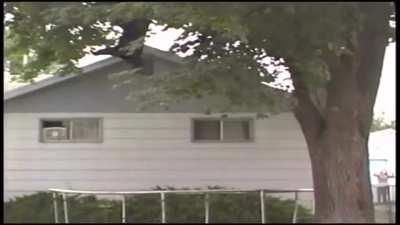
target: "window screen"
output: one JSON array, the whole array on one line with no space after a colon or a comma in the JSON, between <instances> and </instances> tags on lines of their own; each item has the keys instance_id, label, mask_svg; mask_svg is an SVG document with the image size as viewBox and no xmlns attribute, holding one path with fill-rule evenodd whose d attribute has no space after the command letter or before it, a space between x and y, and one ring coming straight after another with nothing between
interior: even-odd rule
<instances>
[{"instance_id":1,"label":"window screen","mask_svg":"<svg viewBox=\"0 0 400 225\"><path fill-rule=\"evenodd\" d=\"M98 138L99 134L99 124L98 119L74 119L72 125L72 138L76 140L95 140Z\"/></svg>"},{"instance_id":2,"label":"window screen","mask_svg":"<svg viewBox=\"0 0 400 225\"><path fill-rule=\"evenodd\" d=\"M249 140L250 138L250 127L248 119L247 121L223 121L223 139L232 141L239 140Z\"/></svg>"},{"instance_id":3,"label":"window screen","mask_svg":"<svg viewBox=\"0 0 400 225\"><path fill-rule=\"evenodd\" d=\"M197 140L220 140L220 121L218 120L195 120L194 123L194 139Z\"/></svg>"}]
</instances>

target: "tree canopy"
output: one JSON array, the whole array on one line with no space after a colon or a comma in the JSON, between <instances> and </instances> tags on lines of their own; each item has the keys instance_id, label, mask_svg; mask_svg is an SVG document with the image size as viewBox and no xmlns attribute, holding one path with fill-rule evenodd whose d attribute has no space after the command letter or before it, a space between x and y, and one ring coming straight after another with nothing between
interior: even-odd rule
<instances>
[{"instance_id":1,"label":"tree canopy","mask_svg":"<svg viewBox=\"0 0 400 225\"><path fill-rule=\"evenodd\" d=\"M277 103L263 84L274 82L280 74L290 72L297 75L291 78L301 77L302 85L307 87L316 105L324 104L320 87L324 87L330 79L326 61L339 57L349 59L355 54L356 37L366 19L362 12L363 6L358 3L320 3L316 4L298 3L224 3L143 3L79 2L13 3L6 3L5 11L8 17L5 23L6 29L6 58L13 80L30 81L41 73L54 74L66 74L79 71L76 66L79 59L88 53L112 55L125 59L135 66L140 67L140 55L147 30L150 23L176 28L183 28L184 32L170 50L177 52L185 52L190 49L194 49L195 64L190 69L192 73L180 87L173 86L174 91L165 79L163 88L167 94L199 96L203 93L212 93L228 96L234 104L258 104L262 102L270 104ZM182 75L170 80L172 85L183 80ZM282 89L287 89L291 86L286 84ZM388 3L380 6L390 8ZM220 85L222 80L229 85ZM391 32L387 28L384 32Z\"/></svg>"}]
</instances>

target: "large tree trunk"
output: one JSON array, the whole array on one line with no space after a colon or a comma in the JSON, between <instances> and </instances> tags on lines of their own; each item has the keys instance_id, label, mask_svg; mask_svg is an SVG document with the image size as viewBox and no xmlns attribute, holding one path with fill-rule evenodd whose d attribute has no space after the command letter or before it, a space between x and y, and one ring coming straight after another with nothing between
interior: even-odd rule
<instances>
[{"instance_id":1,"label":"large tree trunk","mask_svg":"<svg viewBox=\"0 0 400 225\"><path fill-rule=\"evenodd\" d=\"M388 12L379 6L366 4L362 9L367 13L364 29L357 34L357 40L353 50L355 54L338 56L326 54L324 59L330 71L331 79L326 89L327 95L326 104L322 109L315 104L310 97L310 90L306 86L300 74L292 75L293 84L295 88L294 97L298 100L294 112L295 116L300 124L308 146L312 167L314 185L315 211L315 222L348 222L369 223L374 222L374 211L369 171L368 146L369 131L373 113L373 108L379 83L385 48L387 44L387 34Z\"/></svg>"},{"instance_id":2,"label":"large tree trunk","mask_svg":"<svg viewBox=\"0 0 400 225\"><path fill-rule=\"evenodd\" d=\"M315 196L316 213L315 218L317 222L358 222L362 223L369 222L373 222L374 218L371 189L369 177L368 149L366 144L366 140L359 132L356 125L343 115L339 115L342 124L349 123L343 126L327 128L321 138L312 140L312 147L310 149L310 157L312 165Z\"/></svg>"},{"instance_id":3,"label":"large tree trunk","mask_svg":"<svg viewBox=\"0 0 400 225\"><path fill-rule=\"evenodd\" d=\"M359 89L355 71L347 67L330 72L337 73L327 89L328 97L324 112L319 111L312 101L301 80L294 78L293 82L296 89L294 94L298 100L298 104L294 111L295 116L300 124L308 146L312 169L314 185L314 192L316 213L315 218L316 222L373 222L374 214L369 172L368 149L368 126L362 125L363 121L369 121L361 117L370 114L360 113L361 106L359 104L362 95ZM379 77L378 73L374 75Z\"/></svg>"}]
</instances>

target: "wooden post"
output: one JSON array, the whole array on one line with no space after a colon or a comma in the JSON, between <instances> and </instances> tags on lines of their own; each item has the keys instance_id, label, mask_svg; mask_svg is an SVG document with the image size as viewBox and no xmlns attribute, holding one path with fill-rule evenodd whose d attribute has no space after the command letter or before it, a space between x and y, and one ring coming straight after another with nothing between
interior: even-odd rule
<instances>
[{"instance_id":1,"label":"wooden post","mask_svg":"<svg viewBox=\"0 0 400 225\"><path fill-rule=\"evenodd\" d=\"M295 204L294 209L293 218L292 222L295 223L296 223L297 219L298 203L298 193L299 192L295 191Z\"/></svg>"},{"instance_id":2,"label":"wooden post","mask_svg":"<svg viewBox=\"0 0 400 225\"><path fill-rule=\"evenodd\" d=\"M161 194L161 211L162 223L166 223L166 219L165 208L165 193L163 192L159 193Z\"/></svg>"},{"instance_id":3,"label":"wooden post","mask_svg":"<svg viewBox=\"0 0 400 225\"><path fill-rule=\"evenodd\" d=\"M261 210L261 223L264 224L265 224L265 201L264 190L261 190L260 193Z\"/></svg>"},{"instance_id":4,"label":"wooden post","mask_svg":"<svg viewBox=\"0 0 400 225\"><path fill-rule=\"evenodd\" d=\"M53 192L53 197L54 211L55 223L59 223L58 217L58 213L57 200L57 196L56 192Z\"/></svg>"},{"instance_id":5,"label":"wooden post","mask_svg":"<svg viewBox=\"0 0 400 225\"><path fill-rule=\"evenodd\" d=\"M69 223L68 213L67 204L67 197L65 193L62 194L63 198L64 214L65 223Z\"/></svg>"},{"instance_id":6,"label":"wooden post","mask_svg":"<svg viewBox=\"0 0 400 225\"><path fill-rule=\"evenodd\" d=\"M209 222L209 195L207 192L205 195L205 200L204 205L205 203L204 207L205 205L205 224L208 224Z\"/></svg>"}]
</instances>

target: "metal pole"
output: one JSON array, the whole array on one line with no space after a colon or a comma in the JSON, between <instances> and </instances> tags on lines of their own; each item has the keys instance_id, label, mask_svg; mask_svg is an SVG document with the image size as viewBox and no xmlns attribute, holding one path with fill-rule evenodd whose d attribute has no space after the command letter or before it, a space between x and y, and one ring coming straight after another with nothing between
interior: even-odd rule
<instances>
[{"instance_id":1,"label":"metal pole","mask_svg":"<svg viewBox=\"0 0 400 225\"><path fill-rule=\"evenodd\" d=\"M312 204L312 214L315 215L315 199L314 198L316 197L313 197Z\"/></svg>"},{"instance_id":2,"label":"metal pole","mask_svg":"<svg viewBox=\"0 0 400 225\"><path fill-rule=\"evenodd\" d=\"M295 206L293 216L293 221L291 222L296 223L297 219L298 203L298 193L299 192L295 191Z\"/></svg>"},{"instance_id":3,"label":"metal pole","mask_svg":"<svg viewBox=\"0 0 400 225\"><path fill-rule=\"evenodd\" d=\"M67 202L66 194L64 193L62 194L63 198L64 214L65 223L69 223L68 215Z\"/></svg>"},{"instance_id":4,"label":"metal pole","mask_svg":"<svg viewBox=\"0 0 400 225\"><path fill-rule=\"evenodd\" d=\"M389 223L394 223L393 219L392 204L391 202L386 203L388 204L388 209Z\"/></svg>"},{"instance_id":5,"label":"metal pole","mask_svg":"<svg viewBox=\"0 0 400 225\"><path fill-rule=\"evenodd\" d=\"M161 194L161 210L162 216L161 214L162 218L162 223L166 223L165 207L165 193L163 192L159 193Z\"/></svg>"},{"instance_id":6,"label":"metal pole","mask_svg":"<svg viewBox=\"0 0 400 225\"><path fill-rule=\"evenodd\" d=\"M122 195L122 223L126 223L126 206L125 199L125 195Z\"/></svg>"},{"instance_id":7,"label":"metal pole","mask_svg":"<svg viewBox=\"0 0 400 225\"><path fill-rule=\"evenodd\" d=\"M207 192L205 195L205 200L204 205L205 203L204 207L205 205L205 223L208 224L209 222L209 195Z\"/></svg>"},{"instance_id":8,"label":"metal pole","mask_svg":"<svg viewBox=\"0 0 400 225\"><path fill-rule=\"evenodd\" d=\"M264 190L261 190L260 193L261 210L261 223L263 223L264 225L265 221L265 203L264 194Z\"/></svg>"},{"instance_id":9,"label":"metal pole","mask_svg":"<svg viewBox=\"0 0 400 225\"><path fill-rule=\"evenodd\" d=\"M54 211L55 223L59 223L58 217L58 213L57 200L57 196L56 192L53 192L53 197Z\"/></svg>"},{"instance_id":10,"label":"metal pole","mask_svg":"<svg viewBox=\"0 0 400 225\"><path fill-rule=\"evenodd\" d=\"M390 186L388 186L388 193L386 193L388 198L388 209L389 223L393 223L394 221L393 222L393 217L392 206L390 196Z\"/></svg>"}]
</instances>

